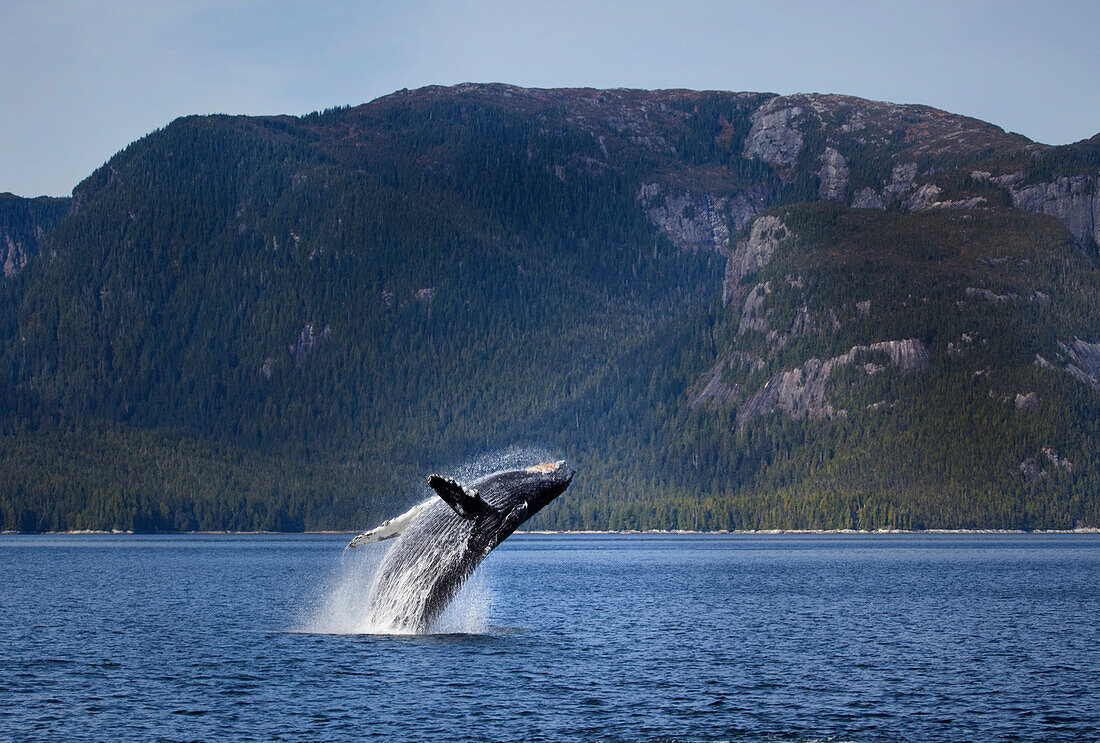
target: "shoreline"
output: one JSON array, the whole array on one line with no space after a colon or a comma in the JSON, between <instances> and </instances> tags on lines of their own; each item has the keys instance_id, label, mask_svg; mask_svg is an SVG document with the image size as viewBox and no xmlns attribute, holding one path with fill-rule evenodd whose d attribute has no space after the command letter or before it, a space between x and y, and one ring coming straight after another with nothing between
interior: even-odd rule
<instances>
[{"instance_id":1,"label":"shoreline","mask_svg":"<svg viewBox=\"0 0 1100 743\"><path fill-rule=\"evenodd\" d=\"M771 529L767 530L717 530L707 531L685 530L542 530L516 531L516 535L689 535L705 536L709 535L758 536L781 535L893 535L966 534L1037 534L1100 534L1100 527L1082 527L1073 529L1055 530L963 529L898 530L894 529L862 530ZM355 535L360 532L345 530L310 530L299 532L261 531L230 531L222 530L175 532L137 532L126 530L70 530L39 532L2 531L0 536L19 535L60 535L77 536L88 535L191 536L217 535Z\"/></svg>"},{"instance_id":2,"label":"shoreline","mask_svg":"<svg viewBox=\"0 0 1100 743\"><path fill-rule=\"evenodd\" d=\"M610 530L606 531L596 530L557 531L549 530L516 531L516 534L601 534L632 535L636 534L669 535L795 535L803 534L816 535L873 535L896 534L911 535L936 534L1100 534L1100 527L1082 527L1074 529L1054 530L970 529L936 529L914 530L885 529L871 530L836 529L832 530L804 529L721 530Z\"/></svg>"}]
</instances>

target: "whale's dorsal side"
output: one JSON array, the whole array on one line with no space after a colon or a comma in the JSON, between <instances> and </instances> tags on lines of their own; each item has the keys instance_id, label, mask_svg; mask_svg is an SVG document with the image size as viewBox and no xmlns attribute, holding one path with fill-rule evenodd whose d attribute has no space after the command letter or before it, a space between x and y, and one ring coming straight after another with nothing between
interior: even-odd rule
<instances>
[{"instance_id":1,"label":"whale's dorsal side","mask_svg":"<svg viewBox=\"0 0 1100 743\"><path fill-rule=\"evenodd\" d=\"M477 490L466 491L452 478L444 478L434 473L428 477L428 484L460 517L473 520L485 516L496 515L496 510L479 495Z\"/></svg>"}]
</instances>

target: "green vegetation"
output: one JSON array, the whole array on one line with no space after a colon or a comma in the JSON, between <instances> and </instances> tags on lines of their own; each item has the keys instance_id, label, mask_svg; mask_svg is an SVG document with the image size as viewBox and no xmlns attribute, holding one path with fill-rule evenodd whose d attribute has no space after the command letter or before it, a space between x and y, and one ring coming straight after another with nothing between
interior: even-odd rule
<instances>
[{"instance_id":1,"label":"green vegetation","mask_svg":"<svg viewBox=\"0 0 1100 743\"><path fill-rule=\"evenodd\" d=\"M22 198L9 193L0 193L0 234L16 236L33 235L40 229L44 232L53 227L68 211L71 205L71 198L40 197L36 198Z\"/></svg>"},{"instance_id":2,"label":"green vegetation","mask_svg":"<svg viewBox=\"0 0 1100 743\"><path fill-rule=\"evenodd\" d=\"M69 211L72 199L46 197L22 198L9 193L0 193L0 280L16 273L37 253L39 240L47 232Z\"/></svg>"},{"instance_id":3,"label":"green vegetation","mask_svg":"<svg viewBox=\"0 0 1100 743\"><path fill-rule=\"evenodd\" d=\"M1008 210L900 214L791 202L817 196L812 157L785 181L769 165L740 156L760 94L689 94L649 111L656 135L576 113L557 100L512 102L476 92L385 98L371 105L296 118L189 117L134 143L77 187L77 208L46 236L39 257L0 291L0 528L20 530L357 529L410 506L427 471L512 445L548 446L580 470L572 490L529 524L529 528L1040 528L1100 525L1100 393L1060 369L1036 366L1036 353L1059 366L1059 344L1100 328L1100 276L1055 219ZM750 186L765 196L792 234L750 284L768 282L766 332L740 332L740 309L720 303L724 255L679 250L650 223L636 199L643 182L729 194ZM828 378L827 399L842 415L794 420L780 411L739 421L738 409L775 374L873 342L918 338L932 353L929 369L901 375L882 353L866 353ZM737 351L760 361L730 366L722 378L739 389L727 404L691 404L714 365ZM868 179L890 159L878 150L852 163ZM989 189L990 203L999 190L945 173L942 188ZM1016 410L1015 394L1034 391L1042 401L1036 409ZM1028 483L1019 466L1030 457L1047 473ZM1008 298L996 303L966 294L968 286Z\"/></svg>"},{"instance_id":4,"label":"green vegetation","mask_svg":"<svg viewBox=\"0 0 1100 743\"><path fill-rule=\"evenodd\" d=\"M650 529L661 523L698 524L700 528L1064 528L1097 523L1100 462L1094 442L1100 434L1100 394L1059 369L1040 368L1034 360L1086 328L1100 327L1100 276L1054 219L1007 210L980 212L934 211L918 215L899 215L819 203L782 208L774 211L795 236L783 243L765 269L751 280L774 287L764 302L769 329L781 337L764 344L758 332L732 338L720 356L736 351L762 355L763 371L742 366L726 380L743 388L728 406L705 405L681 416L668 442L679 452L662 471L678 471L681 497L651 502L646 510L615 504L626 522ZM921 372L898 373L884 353L862 354L828 378L828 400L839 413L830 419L794 420L780 411L738 427L736 410L776 373L847 353L853 346L913 338L931 352L931 365ZM1029 484L1019 466L1032 457L1047 473ZM1016 395L1035 391L1041 401L1037 409L1016 409ZM993 302L966 289L986 289L1005 299ZM716 328L716 336L733 337L729 329ZM738 319L728 312L724 322L735 325ZM865 362L881 367L869 374ZM1064 464L1052 464L1046 450Z\"/></svg>"}]
</instances>

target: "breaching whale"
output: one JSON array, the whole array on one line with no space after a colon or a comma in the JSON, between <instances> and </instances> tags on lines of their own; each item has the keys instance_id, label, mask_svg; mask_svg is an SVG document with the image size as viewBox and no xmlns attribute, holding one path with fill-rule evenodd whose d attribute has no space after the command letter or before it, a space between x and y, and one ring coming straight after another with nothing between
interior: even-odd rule
<instances>
[{"instance_id":1,"label":"breaching whale","mask_svg":"<svg viewBox=\"0 0 1100 743\"><path fill-rule=\"evenodd\" d=\"M389 631L418 632L428 630L485 556L532 516L563 492L576 473L564 460L516 470L493 473L465 485L434 474L428 478L428 485L440 496L419 504L406 513L352 539L349 546L354 547L389 539L396 539L379 566L371 592L368 619L370 626Z\"/></svg>"}]
</instances>

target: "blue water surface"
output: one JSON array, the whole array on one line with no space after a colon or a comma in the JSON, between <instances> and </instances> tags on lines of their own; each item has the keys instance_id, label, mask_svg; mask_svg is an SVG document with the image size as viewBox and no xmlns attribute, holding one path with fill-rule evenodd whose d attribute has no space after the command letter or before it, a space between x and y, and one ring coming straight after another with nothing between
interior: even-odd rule
<instances>
[{"instance_id":1,"label":"blue water surface","mask_svg":"<svg viewBox=\"0 0 1100 743\"><path fill-rule=\"evenodd\" d=\"M0 740L194 740L694 741L1100 741L1100 535L516 535L490 555L439 634L422 637L333 633L355 631L357 597L369 586L370 555L344 554L345 536L0 536Z\"/></svg>"}]
</instances>

